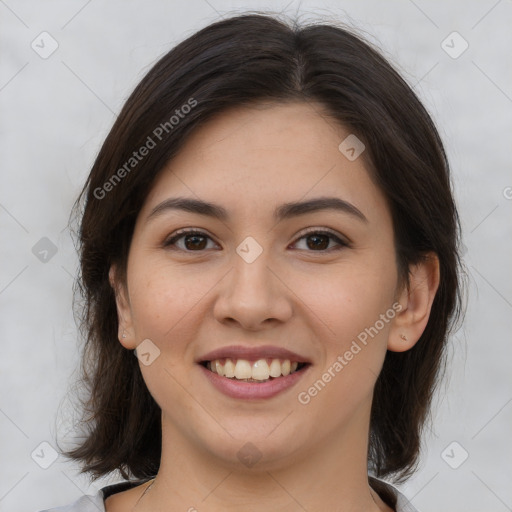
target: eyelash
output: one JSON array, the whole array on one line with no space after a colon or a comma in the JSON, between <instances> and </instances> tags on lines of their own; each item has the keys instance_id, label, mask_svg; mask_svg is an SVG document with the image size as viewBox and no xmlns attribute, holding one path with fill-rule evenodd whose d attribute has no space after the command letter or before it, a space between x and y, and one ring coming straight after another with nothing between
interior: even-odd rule
<instances>
[{"instance_id":1,"label":"eyelash","mask_svg":"<svg viewBox=\"0 0 512 512\"><path fill-rule=\"evenodd\" d=\"M325 229L317 229L313 228L301 234L297 240L300 240L310 235L315 234L326 235L338 243L340 247L320 250L317 251L313 250L306 250L306 252L310 252L327 253L333 250L340 250L344 248L352 246L348 241L344 241L333 232ZM183 238L188 235L197 235L206 237L212 239L207 233L193 229L184 229L178 231L164 242L163 246L167 248L175 244L178 240ZM199 252L203 252L206 250L193 251L178 248L178 249L188 253Z\"/></svg>"}]
</instances>

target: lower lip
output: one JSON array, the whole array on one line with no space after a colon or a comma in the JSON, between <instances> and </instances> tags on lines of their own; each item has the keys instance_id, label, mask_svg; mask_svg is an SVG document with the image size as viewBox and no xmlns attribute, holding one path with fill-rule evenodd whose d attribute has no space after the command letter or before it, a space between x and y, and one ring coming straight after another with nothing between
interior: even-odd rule
<instances>
[{"instance_id":1,"label":"lower lip","mask_svg":"<svg viewBox=\"0 0 512 512\"><path fill-rule=\"evenodd\" d=\"M246 382L220 376L201 365L199 365L205 375L216 388L227 396L234 398L255 400L269 398L273 397L295 385L307 372L310 366L308 365L302 369L291 374L260 383Z\"/></svg>"}]
</instances>

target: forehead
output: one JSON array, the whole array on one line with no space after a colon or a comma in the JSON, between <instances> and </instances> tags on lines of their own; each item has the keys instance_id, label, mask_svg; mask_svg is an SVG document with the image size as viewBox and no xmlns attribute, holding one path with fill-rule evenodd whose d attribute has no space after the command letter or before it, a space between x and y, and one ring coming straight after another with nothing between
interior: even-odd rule
<instances>
[{"instance_id":1,"label":"forehead","mask_svg":"<svg viewBox=\"0 0 512 512\"><path fill-rule=\"evenodd\" d=\"M143 210L147 210L172 195L191 196L235 206L245 211L255 213L270 206L307 197L336 195L355 204L378 204L385 200L371 179L362 156L351 161L339 149L339 144L352 133L327 114L320 104L307 102L279 103L266 102L248 106L232 108L219 114L198 128L190 135L182 148L156 179Z\"/></svg>"}]
</instances>

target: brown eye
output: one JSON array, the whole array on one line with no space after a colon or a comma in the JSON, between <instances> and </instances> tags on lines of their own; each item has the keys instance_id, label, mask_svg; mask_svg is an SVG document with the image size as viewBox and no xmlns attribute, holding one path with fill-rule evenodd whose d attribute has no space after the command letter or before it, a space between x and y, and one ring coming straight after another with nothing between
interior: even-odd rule
<instances>
[{"instance_id":1,"label":"brown eye","mask_svg":"<svg viewBox=\"0 0 512 512\"><path fill-rule=\"evenodd\" d=\"M190 250L200 249L198 250L200 250L205 248L206 244L206 237L205 237L201 235L186 235L184 238L184 243L186 248Z\"/></svg>"},{"instance_id":2,"label":"brown eye","mask_svg":"<svg viewBox=\"0 0 512 512\"><path fill-rule=\"evenodd\" d=\"M321 230L312 230L299 238L299 240L306 240L306 248L298 248L302 250L308 250L314 252L324 252L332 249L334 250L349 246L349 243L344 241L334 234L329 231ZM334 247L330 245L333 240L335 243Z\"/></svg>"},{"instance_id":3,"label":"brown eye","mask_svg":"<svg viewBox=\"0 0 512 512\"><path fill-rule=\"evenodd\" d=\"M313 234L306 237L308 240L308 248L313 249L318 249L323 250L328 249L330 236L321 234Z\"/></svg>"},{"instance_id":4,"label":"brown eye","mask_svg":"<svg viewBox=\"0 0 512 512\"><path fill-rule=\"evenodd\" d=\"M203 232L194 230L185 230L177 233L164 243L164 247L175 248L187 252L201 252L212 247L208 247L208 241L214 243L210 236ZM345 247L349 247L350 244L329 231L321 230L312 230L299 238L299 240L306 240L306 248L298 248L311 252L325 252L338 249ZM330 244L334 241L334 247Z\"/></svg>"},{"instance_id":5,"label":"brown eye","mask_svg":"<svg viewBox=\"0 0 512 512\"><path fill-rule=\"evenodd\" d=\"M174 246L177 248L187 252L198 252L207 248L208 240L212 239L205 233L198 231L189 230L187 231L181 231L169 239L164 243L164 247L169 247ZM176 242L183 242L181 246Z\"/></svg>"}]
</instances>

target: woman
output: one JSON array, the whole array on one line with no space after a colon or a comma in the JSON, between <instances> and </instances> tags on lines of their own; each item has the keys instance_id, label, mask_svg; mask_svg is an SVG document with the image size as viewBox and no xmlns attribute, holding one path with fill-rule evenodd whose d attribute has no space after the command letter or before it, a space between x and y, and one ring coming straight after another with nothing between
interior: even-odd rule
<instances>
[{"instance_id":1,"label":"woman","mask_svg":"<svg viewBox=\"0 0 512 512\"><path fill-rule=\"evenodd\" d=\"M94 479L118 470L127 482L111 485L60 510L150 511L412 511L416 508L387 480L404 481L417 467L421 433L442 364L446 339L459 310L458 252L459 226L444 149L433 122L411 89L376 50L348 30L328 25L297 26L261 14L235 16L205 27L170 51L150 70L127 101L103 145L81 195L80 286L85 302L83 324L88 336L82 367L90 395L84 409L85 440L66 455L81 462Z\"/></svg>"}]
</instances>

